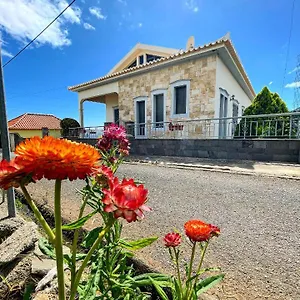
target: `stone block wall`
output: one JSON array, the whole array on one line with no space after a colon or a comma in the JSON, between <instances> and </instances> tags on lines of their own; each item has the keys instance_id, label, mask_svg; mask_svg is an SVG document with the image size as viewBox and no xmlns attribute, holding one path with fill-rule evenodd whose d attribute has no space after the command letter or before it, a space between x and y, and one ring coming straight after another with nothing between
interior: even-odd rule
<instances>
[{"instance_id":1,"label":"stone block wall","mask_svg":"<svg viewBox=\"0 0 300 300\"><path fill-rule=\"evenodd\" d=\"M243 139L239 140L213 139L204 140L200 139L180 139L182 140L174 139L136 139L131 141L131 154L135 155L156 156L168 156L191 157L218 159L227 159L246 160L265 161L300 162L300 140L258 140Z\"/></svg>"},{"instance_id":2,"label":"stone block wall","mask_svg":"<svg viewBox=\"0 0 300 300\"><path fill-rule=\"evenodd\" d=\"M190 80L189 116L189 119L206 118L213 118L215 111L215 96L216 74L216 55L212 55L207 57L190 60L171 66L167 66L153 70L149 70L145 73L131 76L119 81L119 106L120 118L122 122L135 121L134 102L134 98L141 96L147 97L147 115L146 113L147 122L151 122L152 108L151 91L158 89L167 89L166 110L166 121L170 121L171 109L171 91L170 84L180 80Z\"/></svg>"}]
</instances>

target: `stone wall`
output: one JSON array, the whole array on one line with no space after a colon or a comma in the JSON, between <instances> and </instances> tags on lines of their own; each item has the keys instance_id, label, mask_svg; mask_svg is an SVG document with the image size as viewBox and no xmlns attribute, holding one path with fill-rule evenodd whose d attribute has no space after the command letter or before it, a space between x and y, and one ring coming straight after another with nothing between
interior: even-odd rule
<instances>
[{"instance_id":1,"label":"stone wall","mask_svg":"<svg viewBox=\"0 0 300 300\"><path fill-rule=\"evenodd\" d=\"M131 149L130 153L134 155L155 156L168 156L191 157L201 158L222 159L248 160L261 161L272 161L300 163L300 140L282 140L243 139L237 140L227 139L170 139L130 139ZM97 139L83 139L71 138L72 140L94 145L96 144Z\"/></svg>"},{"instance_id":2,"label":"stone wall","mask_svg":"<svg viewBox=\"0 0 300 300\"><path fill-rule=\"evenodd\" d=\"M210 140L194 139L195 140L162 139L158 140L154 139L137 139L135 140L131 140L131 149L130 153L134 155L157 156L170 156L191 157L220 159L229 159L244 160L267 161L294 162L300 162L300 157L299 153L300 145L300 140L249 140L251 139L232 140L208 139Z\"/></svg>"},{"instance_id":3,"label":"stone wall","mask_svg":"<svg viewBox=\"0 0 300 300\"><path fill-rule=\"evenodd\" d=\"M177 65L163 67L152 71L150 70L145 73L138 75L134 75L119 81L119 103L120 119L124 122L131 121L135 121L134 102L134 98L141 96L147 96L147 121L151 123L152 106L151 95L151 91L158 89L167 89L166 110L166 121L170 121L171 109L171 91L170 84L179 80L190 80L189 119L204 118L213 118L215 110L215 95L216 73L216 56L212 55L207 57L195 59L175 64Z\"/></svg>"}]
</instances>

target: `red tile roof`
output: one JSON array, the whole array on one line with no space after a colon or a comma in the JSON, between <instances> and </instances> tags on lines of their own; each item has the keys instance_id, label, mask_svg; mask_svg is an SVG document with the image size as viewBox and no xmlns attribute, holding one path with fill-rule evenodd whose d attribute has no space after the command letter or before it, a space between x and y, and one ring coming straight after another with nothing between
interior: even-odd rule
<instances>
[{"instance_id":1,"label":"red tile roof","mask_svg":"<svg viewBox=\"0 0 300 300\"><path fill-rule=\"evenodd\" d=\"M49 129L57 129L57 130L61 129L60 124L61 120L53 115L48 114L26 113L25 113L9 121L8 120L8 125L9 129L28 130L39 130L45 127Z\"/></svg>"}]
</instances>

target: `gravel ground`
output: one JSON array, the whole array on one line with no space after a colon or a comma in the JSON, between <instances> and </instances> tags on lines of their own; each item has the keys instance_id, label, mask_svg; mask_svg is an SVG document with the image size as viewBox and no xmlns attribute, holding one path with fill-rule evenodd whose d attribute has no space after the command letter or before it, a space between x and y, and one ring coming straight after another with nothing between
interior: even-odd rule
<instances>
[{"instance_id":1,"label":"gravel ground","mask_svg":"<svg viewBox=\"0 0 300 300\"><path fill-rule=\"evenodd\" d=\"M147 214L145 219L139 223L125 224L124 235L130 238L135 238L155 235L162 236L175 228L183 232L183 223L192 218L199 218L221 227L221 236L212 240L206 262L210 266L220 266L226 275L223 284L211 291L211 299L270 299L295 300L300 299L300 288L298 284L300 274L299 227L300 199L299 182L290 180L194 170L180 170L149 165L133 165L127 164L120 167L119 176L133 177L144 182L149 191L149 206L153 207L153 212ZM160 241L137 254L137 256L156 269L167 272L172 272L167 253ZM63 215L72 218L77 214L79 199L74 192L75 187L80 188L81 182L65 182L63 186L64 194L63 205ZM44 202L52 193L52 182L45 181L29 187L34 198ZM187 245L182 250L189 250Z\"/></svg>"}]
</instances>

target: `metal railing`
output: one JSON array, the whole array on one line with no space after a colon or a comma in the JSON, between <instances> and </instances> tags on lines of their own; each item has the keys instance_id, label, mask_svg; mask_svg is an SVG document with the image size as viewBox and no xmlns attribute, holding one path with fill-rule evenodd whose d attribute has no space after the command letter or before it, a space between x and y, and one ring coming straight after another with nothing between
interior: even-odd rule
<instances>
[{"instance_id":1,"label":"metal railing","mask_svg":"<svg viewBox=\"0 0 300 300\"><path fill-rule=\"evenodd\" d=\"M100 137L101 136L102 136L104 130L104 126L94 126L92 127L82 127L70 128L69 131L68 137L84 138L89 139L95 139Z\"/></svg>"},{"instance_id":2,"label":"metal railing","mask_svg":"<svg viewBox=\"0 0 300 300\"><path fill-rule=\"evenodd\" d=\"M218 118L197 119L189 120L174 120L166 122L146 123L137 123L125 124L128 135L138 139L144 138L153 139L227 139L265 138L286 139L300 139L300 112L293 113L271 114ZM96 138L102 135L105 126L95 126L97 127L74 128L70 129L70 135L85 138Z\"/></svg>"}]
</instances>

